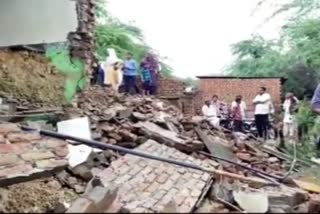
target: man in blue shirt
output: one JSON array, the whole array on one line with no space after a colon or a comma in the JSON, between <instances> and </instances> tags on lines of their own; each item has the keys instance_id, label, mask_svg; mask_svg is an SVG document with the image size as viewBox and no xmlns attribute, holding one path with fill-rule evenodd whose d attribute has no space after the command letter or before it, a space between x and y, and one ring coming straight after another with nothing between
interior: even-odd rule
<instances>
[{"instance_id":1,"label":"man in blue shirt","mask_svg":"<svg viewBox=\"0 0 320 214\"><path fill-rule=\"evenodd\" d=\"M127 58L124 62L124 74L123 78L125 91L126 93L130 93L131 89L134 88L137 90L136 82L137 70L137 63L133 58L133 56L131 52L127 53Z\"/></svg>"}]
</instances>

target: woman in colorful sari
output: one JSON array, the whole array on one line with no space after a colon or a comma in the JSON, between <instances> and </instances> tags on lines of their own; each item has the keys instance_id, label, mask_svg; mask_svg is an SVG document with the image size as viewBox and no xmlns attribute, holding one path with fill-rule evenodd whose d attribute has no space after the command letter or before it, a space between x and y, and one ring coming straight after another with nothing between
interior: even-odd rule
<instances>
[{"instance_id":1,"label":"woman in colorful sari","mask_svg":"<svg viewBox=\"0 0 320 214\"><path fill-rule=\"evenodd\" d=\"M144 67L150 71L150 91L150 95L156 95L157 91L159 74L159 63L155 55L148 53L145 57L142 63L143 63Z\"/></svg>"}]
</instances>

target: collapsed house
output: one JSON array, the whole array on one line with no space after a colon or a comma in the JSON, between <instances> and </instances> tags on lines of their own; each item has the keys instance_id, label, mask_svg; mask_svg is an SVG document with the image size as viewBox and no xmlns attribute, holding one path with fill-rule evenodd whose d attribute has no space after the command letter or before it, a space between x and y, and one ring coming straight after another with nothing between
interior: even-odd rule
<instances>
[{"instance_id":1,"label":"collapsed house","mask_svg":"<svg viewBox=\"0 0 320 214\"><path fill-rule=\"evenodd\" d=\"M103 146L120 146L121 150L108 149L102 150L91 150L83 162L73 165L70 161L74 155L73 146L66 141L32 131L21 131L19 125L48 130L59 131L59 125L51 125L44 121L23 121L18 117L9 119L18 123L1 123L0 128L0 153L1 157L0 176L1 197L0 210L4 212L104 212L225 212L262 212L266 213L291 212L311 212L318 211L320 200L318 186L308 180L305 169L313 165L310 161L297 159L293 165L291 156L266 145L262 146L252 136L224 131L212 130L206 121L199 117L184 117L178 108L158 99L135 96L128 97L114 93L110 88L90 87L79 95L76 107L70 107L65 110L60 120L74 121L80 118L87 118L90 129L71 134L75 136L84 136L82 132L89 131L93 140ZM23 111L25 115L35 113ZM80 129L79 123L75 128ZM296 172L303 172L302 176ZM47 198L40 195L46 194Z\"/></svg>"},{"instance_id":2,"label":"collapsed house","mask_svg":"<svg viewBox=\"0 0 320 214\"><path fill-rule=\"evenodd\" d=\"M23 24L34 30L27 31L37 34L42 32L31 27L47 26L43 35L23 35L24 30L17 34L21 37L2 36L7 40L1 40L0 67L0 85L1 97L14 98L15 102L8 100L1 102L0 147L0 212L76 212L80 213L99 212L119 213L124 212L199 212L261 212L265 213L292 212L319 212L319 187L309 180L305 168L315 167L310 161L297 159L276 149L261 144L251 136L225 131L213 130L202 117L194 117L193 106L195 94L188 95L184 94L184 86L180 81L161 79L160 84L160 99L135 96L128 97L117 94L109 88L91 87L80 93L74 106L61 107L61 101L66 94L62 93L64 78L60 73L62 68L76 72L90 71L93 58L94 5L92 0L60 1L29 0L27 4L12 0L7 1L0 16L2 21L17 13L21 21L26 17L28 12L35 16L40 14L42 23L38 26ZM22 126L59 132L60 122L73 122L84 118L89 122L84 128L77 122L75 127L79 131L73 134L70 129L62 129L67 135L82 136L90 135L87 140L94 140L102 147L97 150L93 150L93 145L84 148L85 155L79 155L75 152L78 145L64 139L58 139L53 135L47 136L43 132L22 130ZM61 49L53 47L46 48L43 44L64 43L68 37L67 53L61 54ZM46 20L52 20L51 16L59 16L60 23L50 25ZM80 59L79 63L68 64L71 56ZM65 22L67 14L71 15L71 22ZM52 13L52 8L59 8L60 13ZM15 26L6 26L6 33ZM20 82L14 77L18 70ZM44 13L34 13L33 8ZM74 94L77 90L71 90L70 94ZM72 161L82 159L76 164Z\"/></svg>"}]
</instances>

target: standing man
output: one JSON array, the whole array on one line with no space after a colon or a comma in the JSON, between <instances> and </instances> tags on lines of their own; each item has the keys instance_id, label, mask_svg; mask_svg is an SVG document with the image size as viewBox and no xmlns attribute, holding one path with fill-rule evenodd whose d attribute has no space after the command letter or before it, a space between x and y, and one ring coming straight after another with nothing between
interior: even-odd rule
<instances>
[{"instance_id":1,"label":"standing man","mask_svg":"<svg viewBox=\"0 0 320 214\"><path fill-rule=\"evenodd\" d=\"M284 114L283 123L283 131L284 137L290 138L289 139L290 141L294 140L295 134L297 130L297 126L296 121L294 115L296 113L299 101L298 100L294 95L293 93L287 93L286 98L283 105Z\"/></svg>"},{"instance_id":2,"label":"standing man","mask_svg":"<svg viewBox=\"0 0 320 214\"><path fill-rule=\"evenodd\" d=\"M266 88L264 87L260 87L258 94L255 98L254 97L253 103L255 106L255 110L254 115L255 113L255 121L259 137L259 138L263 138L265 141L267 138L267 130L269 122L269 119L268 119L270 112L271 100L271 96L267 93L266 92Z\"/></svg>"},{"instance_id":3,"label":"standing man","mask_svg":"<svg viewBox=\"0 0 320 214\"><path fill-rule=\"evenodd\" d=\"M138 66L137 68L137 63L133 58L133 54L129 52L128 51L126 58L126 59L124 62L124 69L123 67L124 73L123 77L124 83L125 93L130 93L130 92L133 87L136 91L137 92L136 80L137 72Z\"/></svg>"},{"instance_id":4,"label":"standing man","mask_svg":"<svg viewBox=\"0 0 320 214\"><path fill-rule=\"evenodd\" d=\"M234 131L238 132L242 132L243 130L243 121L245 117L246 105L244 101L242 100L242 96L240 95L238 95L232 103L231 106L231 110L234 127Z\"/></svg>"}]
</instances>

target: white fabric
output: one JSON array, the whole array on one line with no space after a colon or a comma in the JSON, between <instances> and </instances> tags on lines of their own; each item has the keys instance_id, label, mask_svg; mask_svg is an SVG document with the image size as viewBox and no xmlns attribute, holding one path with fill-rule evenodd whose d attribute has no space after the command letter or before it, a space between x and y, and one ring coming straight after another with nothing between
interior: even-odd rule
<instances>
[{"instance_id":1,"label":"white fabric","mask_svg":"<svg viewBox=\"0 0 320 214\"><path fill-rule=\"evenodd\" d=\"M218 116L218 112L216 106L212 105L204 105L202 108L202 112L205 117L216 117Z\"/></svg>"},{"instance_id":2,"label":"white fabric","mask_svg":"<svg viewBox=\"0 0 320 214\"><path fill-rule=\"evenodd\" d=\"M286 99L283 105L284 115L284 117L283 122L286 123L293 123L293 115L291 115L290 110L291 101L287 99Z\"/></svg>"},{"instance_id":3,"label":"white fabric","mask_svg":"<svg viewBox=\"0 0 320 214\"><path fill-rule=\"evenodd\" d=\"M263 102L262 103L256 104L255 109L255 115L261 115L270 114L271 112L271 104L272 106L271 100L271 96L267 93L265 93L261 95L259 94L254 98L253 103L259 102Z\"/></svg>"},{"instance_id":4,"label":"white fabric","mask_svg":"<svg viewBox=\"0 0 320 214\"><path fill-rule=\"evenodd\" d=\"M217 117L209 117L211 118L207 118L207 119L212 126L218 128L220 125L220 119Z\"/></svg>"},{"instance_id":5,"label":"white fabric","mask_svg":"<svg viewBox=\"0 0 320 214\"><path fill-rule=\"evenodd\" d=\"M203 114L209 122L213 127L219 127L220 123L220 119L218 117L218 111L216 107L216 106L211 104L211 105L207 106L209 105L204 105L202 108L202 112Z\"/></svg>"},{"instance_id":6,"label":"white fabric","mask_svg":"<svg viewBox=\"0 0 320 214\"><path fill-rule=\"evenodd\" d=\"M246 114L245 113L247 109L246 103L243 101L241 101L240 106L241 115L242 119L245 119L246 118ZM231 103L231 107L232 109L236 107L237 107L237 103L238 102L234 101Z\"/></svg>"}]
</instances>

